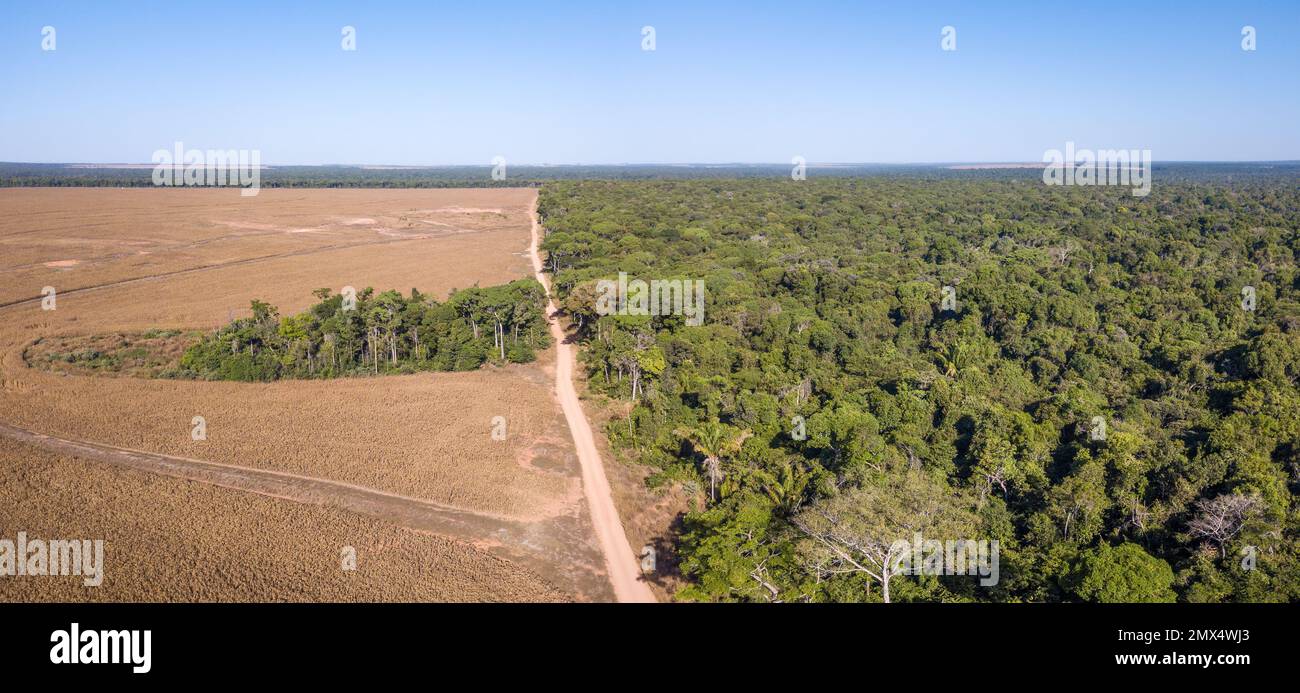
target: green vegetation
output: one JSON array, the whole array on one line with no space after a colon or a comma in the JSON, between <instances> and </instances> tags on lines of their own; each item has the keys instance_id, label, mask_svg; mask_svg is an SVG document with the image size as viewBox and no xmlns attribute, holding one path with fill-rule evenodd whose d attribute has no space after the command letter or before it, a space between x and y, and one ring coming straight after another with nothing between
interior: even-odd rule
<instances>
[{"instance_id":1,"label":"green vegetation","mask_svg":"<svg viewBox=\"0 0 1300 693\"><path fill-rule=\"evenodd\" d=\"M187 377L179 369L180 356L189 345L202 338L202 332L156 329L141 333L119 333L83 336L78 335L45 337L37 340L24 350L23 359L30 366L60 373L153 378L170 378Z\"/></svg>"},{"instance_id":2,"label":"green vegetation","mask_svg":"<svg viewBox=\"0 0 1300 693\"><path fill-rule=\"evenodd\" d=\"M577 326L592 390L633 404L606 432L618 451L656 469L652 484L681 483L698 502L684 522L677 559L690 584L679 596L694 600L882 601L886 585L893 601L1275 601L1300 599L1296 495L1300 487L1300 191L1294 172L1227 180L1194 175L1159 177L1151 195L1136 199L1127 188L1060 188L1015 175L786 180L558 181L542 187L540 211L548 231L543 246L559 298ZM867 569L873 548L910 537L919 528L935 539L994 539L1001 544L1001 580L989 588L966 576L880 576ZM704 325L688 327L681 316L601 315L596 283L620 272L642 279L702 278L708 287ZM860 554L828 554L827 536L853 542Z\"/></svg>"},{"instance_id":3,"label":"green vegetation","mask_svg":"<svg viewBox=\"0 0 1300 693\"><path fill-rule=\"evenodd\" d=\"M354 307L346 304L344 295L332 295L328 288L313 292L321 301L303 313L281 318L274 306L253 299L251 316L234 321L190 347L181 359L182 372L197 378L264 382L282 378L325 378L347 375L414 372L419 370L460 371L476 369L486 362L531 362L537 350L550 345L545 319L545 291L539 283L529 278L499 286L453 291L447 302L439 303L413 289L409 298L390 290L376 295L370 287L356 294Z\"/></svg>"},{"instance_id":4,"label":"green vegetation","mask_svg":"<svg viewBox=\"0 0 1300 693\"><path fill-rule=\"evenodd\" d=\"M1171 587L1175 577L1168 563L1148 555L1138 544L1126 543L1114 548L1103 542L1096 548L1084 552L1077 564L1077 572L1068 578L1076 594L1086 600L1100 602L1174 602L1176 597Z\"/></svg>"}]
</instances>

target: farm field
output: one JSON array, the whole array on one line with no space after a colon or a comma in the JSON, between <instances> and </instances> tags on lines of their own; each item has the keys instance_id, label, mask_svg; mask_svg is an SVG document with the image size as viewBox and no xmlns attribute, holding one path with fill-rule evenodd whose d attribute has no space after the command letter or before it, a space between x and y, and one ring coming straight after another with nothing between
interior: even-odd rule
<instances>
[{"instance_id":1,"label":"farm field","mask_svg":"<svg viewBox=\"0 0 1300 693\"><path fill-rule=\"evenodd\" d=\"M307 281L307 290L371 282L378 288L392 282L422 279L421 291L438 294L479 281L489 285L527 275L526 259L512 255L527 250L526 203L534 193L522 189L400 190L267 189L252 197L240 197L237 191L208 189L101 189L33 188L4 190L0 197L0 261L0 304L38 296L42 287L51 285L61 292L183 272L198 276L174 277L166 284L169 294L201 293L198 302L175 296L163 306L165 312L133 315L138 319L171 318L214 326L226 320L226 308L247 308L244 287L230 278L279 276L284 293L262 296L282 308L296 310L311 303L310 293L294 294L295 280ZM231 302L214 314L191 315L185 311L207 306L222 296ZM140 294L117 295L124 304L159 287L151 280ZM354 276L355 269L366 269L366 277ZM458 255L473 262L449 262ZM413 276L417 268L437 269Z\"/></svg>"},{"instance_id":2,"label":"farm field","mask_svg":"<svg viewBox=\"0 0 1300 693\"><path fill-rule=\"evenodd\" d=\"M528 276L530 190L264 190L253 199L229 190L36 189L0 189L0 423L53 437L355 486L480 515L487 520L528 528L518 541L486 542L478 550L458 542L426 540L420 549L448 574L447 584L476 579L475 550L531 564L510 569L541 576L547 588L503 586L500 595L471 591L471 598L606 598L599 552L591 537L573 445L552 392L554 353L548 350L531 364L466 372L266 383L199 382L64 374L28 367L23 355L37 340L141 332L156 329L209 330L248 313L248 301L261 298L288 314L312 304L314 288L420 289L442 300L454 288L493 285ZM213 490L206 507L250 507L231 516L257 515L251 506L291 506L291 501ZM153 485L123 482L114 487L124 506L148 507ZM519 547L542 546L559 537L571 548L560 567L558 555L531 557ZM345 598L341 592L251 592L247 598ZM26 451L6 446L0 453L5 470L31 467ZM282 510L311 516L311 522L334 522L338 509ZM57 309L43 311L38 299L44 285L57 288ZM159 523L157 533L178 532L173 542L198 542L178 524ZM508 422L506 440L492 439L492 419L500 415ZM191 438L192 421L200 415L206 423L206 441ZM234 539L221 548L235 556L245 549ZM182 590L167 599L209 598ZM401 513L373 514L401 524ZM197 485L173 479L155 486ZM167 562L166 553L146 560Z\"/></svg>"},{"instance_id":3,"label":"farm field","mask_svg":"<svg viewBox=\"0 0 1300 693\"><path fill-rule=\"evenodd\" d=\"M103 584L87 588L78 576L8 578L0 582L0 601L563 601L568 598L534 574L475 547L332 508L293 503L136 471L120 471L0 437L0 494L0 527L24 529L29 537L102 538L105 542ZM356 571L342 571L341 550L345 545L356 549Z\"/></svg>"}]
</instances>

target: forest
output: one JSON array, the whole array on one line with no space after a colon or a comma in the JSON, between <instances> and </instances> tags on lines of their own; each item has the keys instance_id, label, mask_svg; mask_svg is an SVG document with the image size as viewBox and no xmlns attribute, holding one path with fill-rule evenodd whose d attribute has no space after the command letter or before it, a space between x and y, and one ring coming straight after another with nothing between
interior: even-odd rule
<instances>
[{"instance_id":1,"label":"forest","mask_svg":"<svg viewBox=\"0 0 1300 693\"><path fill-rule=\"evenodd\" d=\"M486 288L474 287L453 291L447 301L441 303L413 288L408 298L393 289L377 294L369 287L353 295L333 294L329 288L313 291L319 302L304 312L282 318L275 307L259 300L252 300L250 317L238 318L189 347L181 359L178 376L216 380L267 381L285 378L325 378L349 375L473 370L487 363L532 362L536 351L550 345L544 313L545 291L537 281L528 279Z\"/></svg>"},{"instance_id":2,"label":"forest","mask_svg":"<svg viewBox=\"0 0 1300 693\"><path fill-rule=\"evenodd\" d=\"M625 407L605 432L624 463L649 465L652 485L684 488L695 501L681 523L676 562L686 584L678 598L702 601L1260 602L1300 599L1296 495L1300 486L1300 276L1297 272L1300 184L1295 167L1255 176L1209 175L1191 166L1182 175L1158 176L1152 194L1139 200L1125 188L1049 187L1024 174L663 180L548 181L540 191L546 265L583 346L589 389ZM679 316L603 314L597 307L596 284L621 272L638 279L698 279L706 282L706 320L692 327ZM1000 546L1000 580L988 587L968 576L897 574L891 544L919 533L934 539L992 540Z\"/></svg>"}]
</instances>

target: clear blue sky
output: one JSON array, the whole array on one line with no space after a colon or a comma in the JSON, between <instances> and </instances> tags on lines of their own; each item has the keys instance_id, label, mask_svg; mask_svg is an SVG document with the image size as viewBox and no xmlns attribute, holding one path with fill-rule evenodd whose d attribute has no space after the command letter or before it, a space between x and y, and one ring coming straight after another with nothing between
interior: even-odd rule
<instances>
[{"instance_id":1,"label":"clear blue sky","mask_svg":"<svg viewBox=\"0 0 1300 693\"><path fill-rule=\"evenodd\" d=\"M39 3L5 0L0 6L0 161L148 162L153 151L181 139L189 148L261 149L264 164L486 164L498 153L512 163L788 162L795 154L814 162L1040 161L1044 151L1073 141L1085 149L1150 148L1156 160L1300 160L1300 1L1269 2L736 2L381 2L81 2ZM1258 51L1241 51L1241 26L1257 28ZM357 27L357 52L340 50L342 26ZM939 50L943 26L957 28L957 52ZM57 51L41 51L41 29L48 24L57 30ZM657 28L657 51L641 51L641 26Z\"/></svg>"}]
</instances>

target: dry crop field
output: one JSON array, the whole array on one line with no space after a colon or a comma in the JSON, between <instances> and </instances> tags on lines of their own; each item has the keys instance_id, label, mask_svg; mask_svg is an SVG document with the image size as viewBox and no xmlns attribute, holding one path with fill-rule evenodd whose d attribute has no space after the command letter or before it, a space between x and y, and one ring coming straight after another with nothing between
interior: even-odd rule
<instances>
[{"instance_id":1,"label":"dry crop field","mask_svg":"<svg viewBox=\"0 0 1300 693\"><path fill-rule=\"evenodd\" d=\"M86 588L81 577L9 577L0 582L1 601L527 601L563 601L569 598L532 573L475 547L332 508L288 502L148 473L116 469L0 438L0 486L6 495L0 509L0 527L24 529L30 538L105 538L105 568L102 586ZM340 570L342 546L351 546L357 554L357 571Z\"/></svg>"},{"instance_id":2,"label":"dry crop field","mask_svg":"<svg viewBox=\"0 0 1300 693\"><path fill-rule=\"evenodd\" d=\"M313 288L419 289L442 299L452 288L501 283L530 275L528 209L536 193L523 189L403 190L266 190L248 199L229 189L2 189L0 207L0 423L59 438L334 482L468 513L519 529L515 540L434 539L422 524L421 563L445 574L425 591L341 593L336 581L312 588L301 583L300 563L262 581L245 582L224 592L205 576L203 591L182 589L177 578L158 595L122 591L123 598L216 599L450 598L447 585L478 583L483 550L514 562L500 592L472 590L462 598L603 599L607 590L587 518L571 440L552 391L554 355L544 352L534 364L470 372L269 383L194 382L75 374L28 366L23 354L39 340L92 344L108 335L213 328L246 313L250 298L266 300L287 314L311 305ZM400 513L374 512L369 519L341 521L344 511L227 489L194 490L195 481L149 481L100 463L39 455L13 445L0 448L6 478L0 527L8 536L36 517L18 507L50 507L51 498L29 498L45 484L71 485L89 494L101 483L123 508L147 508L157 493L203 495L195 503L159 505L177 512L150 525L154 538L236 560L250 549L215 526L192 534L197 514L214 513L213 523L282 523L303 546L321 546L317 528L327 525L356 537L349 542L401 546ZM105 536L120 547L115 556L140 570L171 574L176 553L152 551L124 536ZM532 555L519 549L562 539L572 555ZM56 310L43 310L38 299L45 285L57 289ZM507 440L491 439L494 416L507 418ZM206 421L207 440L192 440L191 423L197 415ZM129 533L131 524L104 518L104 532ZM107 598L102 595L50 593L50 598ZM38 593L0 594L0 599L41 598Z\"/></svg>"}]
</instances>

